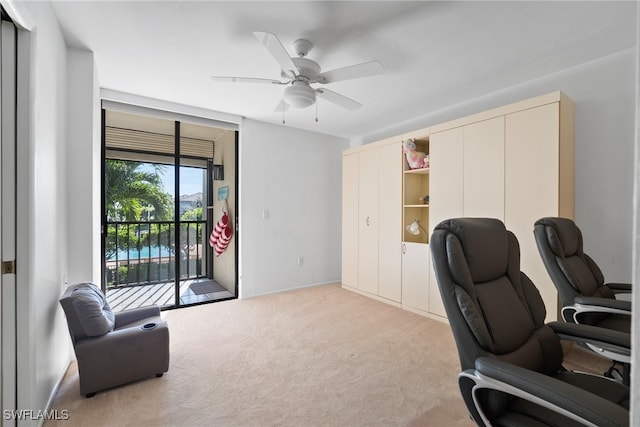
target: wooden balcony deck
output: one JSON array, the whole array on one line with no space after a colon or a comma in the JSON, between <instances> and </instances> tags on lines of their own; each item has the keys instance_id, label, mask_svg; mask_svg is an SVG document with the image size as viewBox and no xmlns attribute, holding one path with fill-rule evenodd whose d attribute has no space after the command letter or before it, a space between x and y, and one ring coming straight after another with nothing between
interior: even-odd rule
<instances>
[{"instance_id":1,"label":"wooden balcony deck","mask_svg":"<svg viewBox=\"0 0 640 427\"><path fill-rule=\"evenodd\" d=\"M161 308L175 305L174 288L174 282L167 283L153 284L136 286L120 287L108 289L106 294L109 304L114 312L150 305L159 305ZM201 302L232 298L234 295L220 286L217 282L211 281L207 279L193 279L180 281L180 303L184 305ZM211 292L197 293L190 287L195 284L212 283Z\"/></svg>"}]
</instances>

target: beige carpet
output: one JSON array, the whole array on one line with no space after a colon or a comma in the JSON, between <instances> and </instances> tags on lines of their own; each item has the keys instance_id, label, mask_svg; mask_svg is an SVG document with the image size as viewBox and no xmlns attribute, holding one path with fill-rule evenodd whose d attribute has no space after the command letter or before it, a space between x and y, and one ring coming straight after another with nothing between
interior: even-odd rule
<instances>
[{"instance_id":1,"label":"beige carpet","mask_svg":"<svg viewBox=\"0 0 640 427\"><path fill-rule=\"evenodd\" d=\"M457 352L448 326L344 290L337 285L328 285L245 300L235 300L165 312L171 335L171 369L161 378L153 378L99 393L91 399L80 397L76 364L72 364L50 409L69 410L69 419L65 421L47 421L44 426L281 426L472 426L458 392L456 378L459 371ZM589 368L591 355L579 354L579 367Z\"/></svg>"}]
</instances>

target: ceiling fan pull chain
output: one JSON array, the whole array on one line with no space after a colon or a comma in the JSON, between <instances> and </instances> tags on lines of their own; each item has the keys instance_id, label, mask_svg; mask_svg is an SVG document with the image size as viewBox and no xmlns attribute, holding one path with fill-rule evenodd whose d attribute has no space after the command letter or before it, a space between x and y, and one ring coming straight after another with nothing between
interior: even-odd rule
<instances>
[{"instance_id":1,"label":"ceiling fan pull chain","mask_svg":"<svg viewBox=\"0 0 640 427\"><path fill-rule=\"evenodd\" d=\"M317 124L318 120L318 103L319 103L316 99L315 105L316 109L316 114L315 121Z\"/></svg>"},{"instance_id":2,"label":"ceiling fan pull chain","mask_svg":"<svg viewBox=\"0 0 640 427\"><path fill-rule=\"evenodd\" d=\"M283 125L286 124L285 119L285 105L283 101L282 106L282 123Z\"/></svg>"}]
</instances>

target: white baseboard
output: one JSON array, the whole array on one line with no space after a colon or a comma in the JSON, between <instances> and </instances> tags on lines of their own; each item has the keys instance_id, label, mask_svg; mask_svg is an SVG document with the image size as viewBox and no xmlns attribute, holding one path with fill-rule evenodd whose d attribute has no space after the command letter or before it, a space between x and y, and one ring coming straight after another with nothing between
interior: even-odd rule
<instances>
[{"instance_id":1,"label":"white baseboard","mask_svg":"<svg viewBox=\"0 0 640 427\"><path fill-rule=\"evenodd\" d=\"M49 411L59 389L69 368L71 364L75 359L73 356L70 356L65 366L65 368L59 376L53 388L52 389L46 404L45 407L45 411ZM38 421L38 426L41 427L43 426L45 419L43 418Z\"/></svg>"},{"instance_id":2,"label":"white baseboard","mask_svg":"<svg viewBox=\"0 0 640 427\"><path fill-rule=\"evenodd\" d=\"M335 280L337 281L333 281L325 282L299 285L287 288L284 288L266 292L250 295L252 296L245 296L241 295L238 299L248 299L263 296L275 294L301 289L319 286L334 285L340 285L339 281Z\"/></svg>"}]
</instances>

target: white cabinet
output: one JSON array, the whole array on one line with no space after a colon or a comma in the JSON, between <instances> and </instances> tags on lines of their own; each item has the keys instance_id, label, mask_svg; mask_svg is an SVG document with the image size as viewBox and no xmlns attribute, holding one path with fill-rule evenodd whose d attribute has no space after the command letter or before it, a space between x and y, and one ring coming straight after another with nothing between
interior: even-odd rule
<instances>
[{"instance_id":1,"label":"white cabinet","mask_svg":"<svg viewBox=\"0 0 640 427\"><path fill-rule=\"evenodd\" d=\"M435 225L445 219L463 216L463 205L464 201L463 194L464 177L463 170L464 146L464 129L461 127L432 134L430 139L431 161L430 212L430 235Z\"/></svg>"},{"instance_id":2,"label":"white cabinet","mask_svg":"<svg viewBox=\"0 0 640 427\"><path fill-rule=\"evenodd\" d=\"M534 241L533 228L535 221L544 216L573 217L574 192L574 105L561 91L549 94L483 112L346 151L343 157L343 252L342 279L344 287L421 314L443 320L446 315L431 263L429 237L437 224L446 219L460 217L493 217L502 220L508 229L514 232L520 243L521 255L521 268L534 282L539 289L547 309L547 321L557 319L557 293L543 266ZM410 171L403 158L401 141L414 137L418 150L430 154L430 169ZM416 219L426 230L414 235L405 228Z\"/></svg>"},{"instance_id":3,"label":"white cabinet","mask_svg":"<svg viewBox=\"0 0 640 427\"><path fill-rule=\"evenodd\" d=\"M428 244L409 242L403 242L402 247L402 307L410 311L429 312L429 275L430 253Z\"/></svg>"},{"instance_id":4,"label":"white cabinet","mask_svg":"<svg viewBox=\"0 0 640 427\"><path fill-rule=\"evenodd\" d=\"M559 216L574 218L574 194L573 115L571 110L561 111L561 108L572 108L573 104L565 99L561 102L555 102L506 115L505 164L505 224L518 237L521 254L521 268L537 286L547 309L547 320L556 320L558 307L556 288L552 283L539 255L533 233L533 223L544 216Z\"/></svg>"},{"instance_id":5,"label":"white cabinet","mask_svg":"<svg viewBox=\"0 0 640 427\"><path fill-rule=\"evenodd\" d=\"M378 291L378 229L379 225L378 206L379 195L378 182L378 150L367 150L359 153L359 171L358 176L359 190L357 195L358 205L358 228L359 234L358 243L358 289L376 295Z\"/></svg>"},{"instance_id":6,"label":"white cabinet","mask_svg":"<svg viewBox=\"0 0 640 427\"><path fill-rule=\"evenodd\" d=\"M346 287L399 304L401 299L401 254L400 250L402 213L401 206L401 141L397 139L348 150L343 154L343 185L342 284Z\"/></svg>"},{"instance_id":7,"label":"white cabinet","mask_svg":"<svg viewBox=\"0 0 640 427\"><path fill-rule=\"evenodd\" d=\"M471 217L491 217L504 220L504 209L505 159L504 136L505 119L503 115L495 118L474 123L463 127L464 139L463 170L463 206L464 216Z\"/></svg>"},{"instance_id":8,"label":"white cabinet","mask_svg":"<svg viewBox=\"0 0 640 427\"><path fill-rule=\"evenodd\" d=\"M432 184L431 167L420 169L410 169L407 162L403 162L404 166L403 177L403 234L402 257L402 308L424 315L430 316L434 314L439 315L441 314L431 312L430 283L429 267L430 263L429 239L430 235L430 212L432 205ZM416 150L431 155L430 129L426 128L403 135L403 140L413 139L416 146ZM408 229L409 225L413 227L413 233Z\"/></svg>"},{"instance_id":9,"label":"white cabinet","mask_svg":"<svg viewBox=\"0 0 640 427\"><path fill-rule=\"evenodd\" d=\"M399 226L401 222L401 210L402 196L400 190L402 186L402 176L400 172L401 158L401 150L398 143L384 145L378 149L379 156L378 205L379 220L378 237L378 296L397 302L401 302L401 261L400 242L401 236Z\"/></svg>"},{"instance_id":10,"label":"white cabinet","mask_svg":"<svg viewBox=\"0 0 640 427\"><path fill-rule=\"evenodd\" d=\"M557 293L543 265L534 240L533 229L535 221L544 216L558 216L573 218L574 194L573 102L561 93L557 92L431 127L431 213L430 222L433 228L444 219L458 217L491 217L501 219L507 228L515 234L520 244L521 268L533 281L540 291L546 306L548 322L557 319ZM435 291L430 291L430 312L438 311ZM435 284L435 275L431 271L431 283Z\"/></svg>"}]
</instances>

